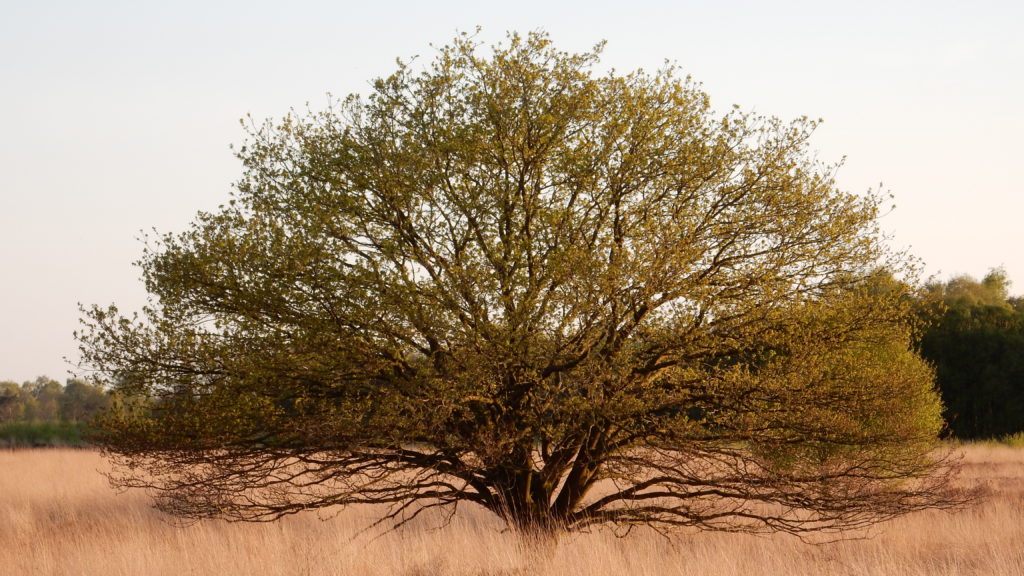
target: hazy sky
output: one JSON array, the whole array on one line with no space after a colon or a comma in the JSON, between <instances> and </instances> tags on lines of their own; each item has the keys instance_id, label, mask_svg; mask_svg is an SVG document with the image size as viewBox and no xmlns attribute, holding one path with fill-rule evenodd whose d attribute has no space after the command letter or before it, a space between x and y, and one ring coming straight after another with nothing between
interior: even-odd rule
<instances>
[{"instance_id":1,"label":"hazy sky","mask_svg":"<svg viewBox=\"0 0 1024 576\"><path fill-rule=\"evenodd\" d=\"M657 68L668 58L703 84L717 109L734 105L785 118L805 115L826 120L813 141L822 161L848 160L839 175L840 186L858 192L881 183L896 196L897 209L882 220L896 242L924 260L928 274L983 273L1002 264L1017 283L1013 293L1024 292L1022 157L1024 153L1024 3L1018 1L755 1L479 2L215 2L0 0L0 379L27 380L43 373L64 380L70 367L61 358L77 359L78 303L118 304L123 310L140 307L146 296L132 263L141 255L140 230L181 231L198 211L223 204L241 171L228 146L242 141L239 117L280 117L292 107L322 107L327 94L367 93L369 79L392 72L396 57L432 57L431 43L445 44L458 32L483 26L482 40L499 40L507 30L545 29L561 49L581 51L607 39L603 62L618 69Z\"/></svg>"}]
</instances>

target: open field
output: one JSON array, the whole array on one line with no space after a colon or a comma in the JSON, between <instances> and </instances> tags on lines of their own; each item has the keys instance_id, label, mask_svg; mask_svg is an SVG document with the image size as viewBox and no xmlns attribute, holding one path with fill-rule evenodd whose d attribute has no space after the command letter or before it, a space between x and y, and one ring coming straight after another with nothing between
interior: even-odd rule
<instances>
[{"instance_id":1,"label":"open field","mask_svg":"<svg viewBox=\"0 0 1024 576\"><path fill-rule=\"evenodd\" d=\"M312 514L260 525L206 522L180 527L149 507L144 493L114 493L99 472L106 464L95 452L68 450L0 451L0 575L218 575L241 574L309 575L502 575L810 575L1021 575L1024 567L1024 450L1000 446L976 445L965 447L964 483L982 486L986 497L980 504L959 512L924 512L882 525L870 538L817 546L805 544L790 536L760 537L724 534L684 534L670 540L643 530L622 538L603 532L566 537L555 549L541 552L524 548L485 514L462 510L450 526L439 530L420 525L378 536L359 532L373 519L372 510L350 509L324 521Z\"/></svg>"}]
</instances>

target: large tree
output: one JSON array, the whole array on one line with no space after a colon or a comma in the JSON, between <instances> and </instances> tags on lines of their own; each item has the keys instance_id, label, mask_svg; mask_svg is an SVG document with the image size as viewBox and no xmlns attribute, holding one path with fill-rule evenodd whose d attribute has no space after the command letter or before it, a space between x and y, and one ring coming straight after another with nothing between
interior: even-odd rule
<instances>
[{"instance_id":1,"label":"large tree","mask_svg":"<svg viewBox=\"0 0 1024 576\"><path fill-rule=\"evenodd\" d=\"M350 97L326 109L255 126L238 154L246 169L230 204L200 216L188 231L154 240L139 262L153 302L141 315L125 317L112 307L89 310L81 340L85 361L126 401L105 420L104 450L121 464L118 482L153 489L159 507L184 516L264 521L311 508L360 503L389 503L385 517L401 522L430 507L482 506L523 531L574 529L600 524L797 531L856 527L908 511L951 503L943 464L934 452L941 411L929 368L909 349L909 287L891 279L907 268L905 257L887 251L876 225L879 196L845 193L833 183L834 166L820 164L807 149L814 121L783 122L734 110L718 116L699 86L667 69L655 73L595 74L599 53L569 54L555 50L544 34L529 34L485 51L470 37L459 37L422 68L400 63L394 75L376 81L368 98Z\"/></svg>"}]
</instances>

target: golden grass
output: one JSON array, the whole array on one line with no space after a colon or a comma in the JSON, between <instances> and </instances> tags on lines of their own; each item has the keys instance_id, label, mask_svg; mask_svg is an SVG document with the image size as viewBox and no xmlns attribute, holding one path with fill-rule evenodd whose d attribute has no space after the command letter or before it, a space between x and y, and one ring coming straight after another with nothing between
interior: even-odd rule
<instances>
[{"instance_id":1,"label":"golden grass","mask_svg":"<svg viewBox=\"0 0 1024 576\"><path fill-rule=\"evenodd\" d=\"M963 482L982 487L987 497L976 506L955 512L922 512L880 526L869 539L814 546L785 535L766 537L708 533L686 533L669 540L648 531L637 531L622 539L604 531L565 537L554 549L535 550L521 544L488 515L471 509L461 510L449 526L436 530L423 523L380 535L359 532L374 519L372 510L354 508L323 521L312 513L269 524L233 524L211 521L180 527L149 507L144 493L113 493L100 472L107 464L91 451L55 450L0 452L0 575L356 575L473 575L486 576L539 575L777 575L796 576L859 575L1024 575L1024 450L990 445L966 446Z\"/></svg>"}]
</instances>

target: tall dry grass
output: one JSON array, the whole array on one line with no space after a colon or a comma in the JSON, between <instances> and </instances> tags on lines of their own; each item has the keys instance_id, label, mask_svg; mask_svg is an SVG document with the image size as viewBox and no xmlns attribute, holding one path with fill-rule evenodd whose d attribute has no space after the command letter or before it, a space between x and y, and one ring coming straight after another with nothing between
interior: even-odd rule
<instances>
[{"instance_id":1,"label":"tall dry grass","mask_svg":"<svg viewBox=\"0 0 1024 576\"><path fill-rule=\"evenodd\" d=\"M374 518L372 510L349 509L325 521L311 513L268 524L234 524L212 521L180 527L149 507L144 494L111 492L102 476L105 463L95 452L66 450L0 452L0 575L257 575L598 575L814 575L1024 575L1024 450L997 446L967 446L963 482L983 487L986 498L976 506L956 512L924 512L881 525L869 539L814 546L785 535L766 537L704 533L682 534L670 540L643 530L620 539L607 531L569 536L552 549L535 550L521 544L484 513L462 509L449 526L437 530L421 524L381 535L361 532Z\"/></svg>"}]
</instances>

